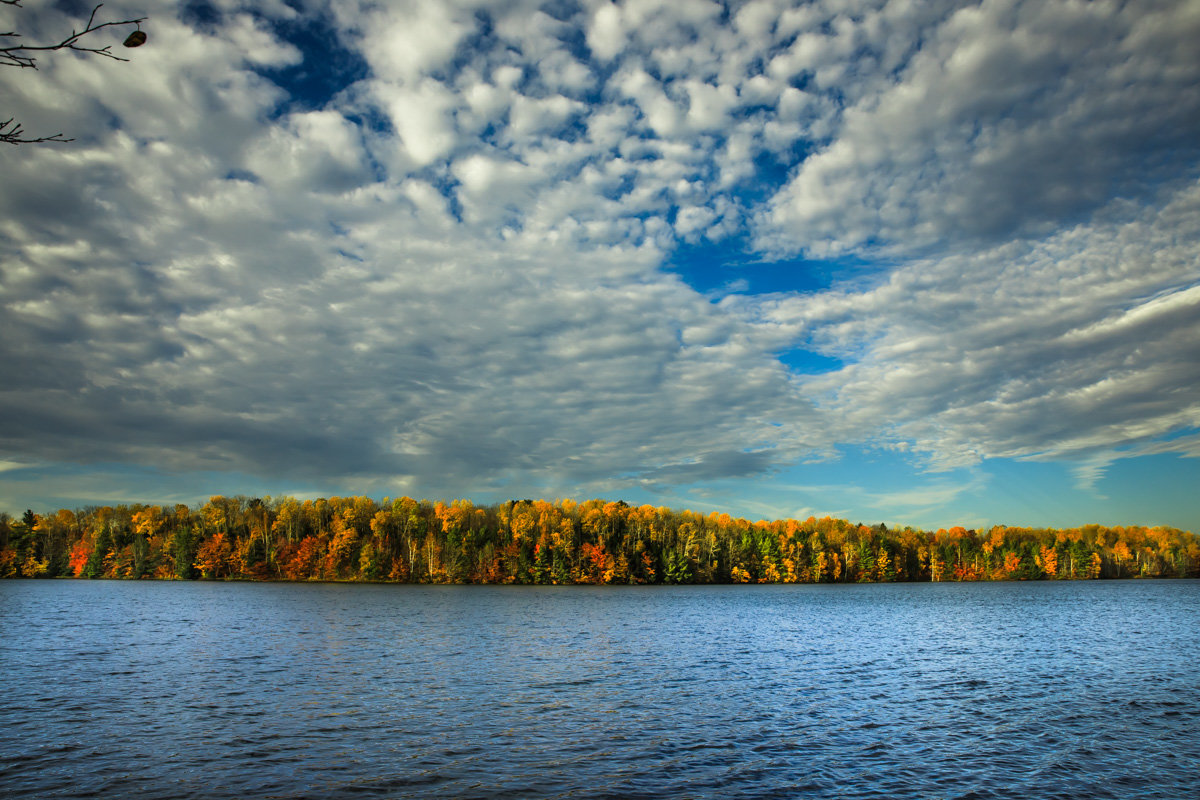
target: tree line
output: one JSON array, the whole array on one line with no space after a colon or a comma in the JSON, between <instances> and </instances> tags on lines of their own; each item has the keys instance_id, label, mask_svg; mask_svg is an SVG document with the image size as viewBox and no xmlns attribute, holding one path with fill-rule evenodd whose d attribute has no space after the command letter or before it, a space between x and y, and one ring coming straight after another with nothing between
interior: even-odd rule
<instances>
[{"instance_id":1,"label":"tree line","mask_svg":"<svg viewBox=\"0 0 1200 800\"><path fill-rule=\"evenodd\" d=\"M36 514L28 510L19 520L0 513L0 577L41 577L529 584L636 584L1043 580L1148 577L1200 577L1200 536L1170 527L1088 525L1064 529L995 526L981 531L959 527L934 531L868 526L830 517L759 521L601 500L518 500L483 507L462 499L450 503L353 497L306 500L215 496L201 506L116 505Z\"/></svg>"}]
</instances>

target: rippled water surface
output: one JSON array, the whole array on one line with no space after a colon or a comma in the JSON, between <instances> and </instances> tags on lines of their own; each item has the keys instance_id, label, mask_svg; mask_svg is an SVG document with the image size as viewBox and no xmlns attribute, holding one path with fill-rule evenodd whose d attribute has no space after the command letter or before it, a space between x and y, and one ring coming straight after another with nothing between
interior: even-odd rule
<instances>
[{"instance_id":1,"label":"rippled water surface","mask_svg":"<svg viewBox=\"0 0 1200 800\"><path fill-rule=\"evenodd\" d=\"M1200 581L816 586L564 588L38 581L0 581L0 795L7 797L733 797L957 798L1200 798Z\"/></svg>"}]
</instances>

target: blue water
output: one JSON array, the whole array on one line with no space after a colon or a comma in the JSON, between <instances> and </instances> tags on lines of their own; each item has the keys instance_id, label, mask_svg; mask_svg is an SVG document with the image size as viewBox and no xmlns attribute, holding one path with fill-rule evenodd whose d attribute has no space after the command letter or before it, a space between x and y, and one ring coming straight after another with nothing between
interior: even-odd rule
<instances>
[{"instance_id":1,"label":"blue water","mask_svg":"<svg viewBox=\"0 0 1200 800\"><path fill-rule=\"evenodd\" d=\"M466 587L50 581L0 581L0 797L473 797L1200 798L1200 581L723 587Z\"/></svg>"}]
</instances>

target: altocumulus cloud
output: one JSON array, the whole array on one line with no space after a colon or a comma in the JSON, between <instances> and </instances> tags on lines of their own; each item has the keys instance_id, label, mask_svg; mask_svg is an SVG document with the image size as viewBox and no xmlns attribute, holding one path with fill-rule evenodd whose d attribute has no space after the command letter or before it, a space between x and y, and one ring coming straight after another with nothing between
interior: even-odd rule
<instances>
[{"instance_id":1,"label":"altocumulus cloud","mask_svg":"<svg viewBox=\"0 0 1200 800\"><path fill-rule=\"evenodd\" d=\"M605 2L106 3L111 17L149 15L152 41L128 65L56 53L37 72L5 73L5 109L30 131L75 135L72 145L10 148L1 154L0 275L0 458L11 465L131 463L184 472L206 470L305 482L333 490L491 497L659 490L730 478L759 478L800 459L831 458L847 442L907 450L921 469L950 469L992 458L1065 460L1090 484L1118 457L1165 452L1197 455L1200 420L1200 171L1200 8L1190 3ZM803 290L707 295L664 266L680 245L740 247L745 265L770 259ZM796 347L837 358L838 368L813 376L788 369L778 355ZM4 9L32 36L63 22L57 11ZM822 257L832 279L815 290L803 273Z\"/></svg>"}]
</instances>

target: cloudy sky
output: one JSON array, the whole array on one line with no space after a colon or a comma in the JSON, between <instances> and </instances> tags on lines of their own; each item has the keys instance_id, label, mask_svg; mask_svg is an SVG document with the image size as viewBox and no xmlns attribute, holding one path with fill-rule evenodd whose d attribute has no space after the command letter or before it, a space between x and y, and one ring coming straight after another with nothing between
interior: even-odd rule
<instances>
[{"instance_id":1,"label":"cloudy sky","mask_svg":"<svg viewBox=\"0 0 1200 800\"><path fill-rule=\"evenodd\" d=\"M124 0L104 4L105 20L147 16L145 47L122 50L123 31L97 33L130 63L68 53L43 54L37 71L0 67L0 120L15 116L33 136L62 132L75 142L2 148L0 170L0 511L126 501L195 503L215 494L452 498L603 497L761 518L820 515L927 527L1146 523L1200 530L1200 2L1054 0L1019 2L608 0L304 0L192 2ZM91 5L26 0L23 8L0 6L0 30L19 30L30 43L62 37Z\"/></svg>"}]
</instances>

